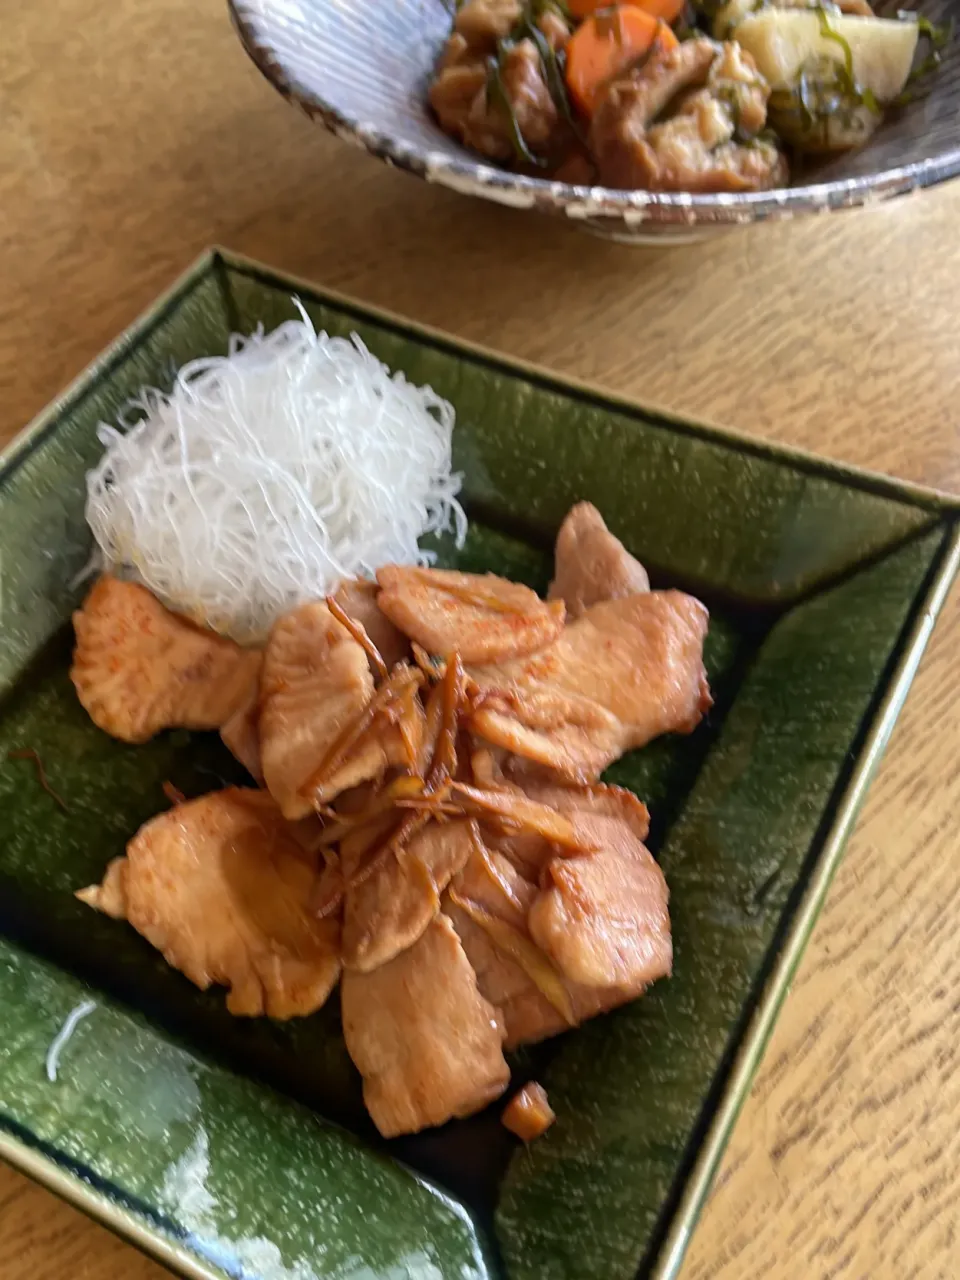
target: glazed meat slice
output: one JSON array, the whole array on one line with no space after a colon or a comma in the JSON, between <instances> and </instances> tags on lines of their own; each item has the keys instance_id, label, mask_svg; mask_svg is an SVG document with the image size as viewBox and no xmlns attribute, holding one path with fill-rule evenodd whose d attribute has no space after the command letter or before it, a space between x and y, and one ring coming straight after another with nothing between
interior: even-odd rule
<instances>
[{"instance_id":1,"label":"glazed meat slice","mask_svg":"<svg viewBox=\"0 0 960 1280\"><path fill-rule=\"evenodd\" d=\"M504 40L522 15L521 5L512 2L492 3L487 0L470 0L460 9L429 90L429 102L443 129L487 157L507 162L518 158L514 122L528 154L559 155L571 140L571 130L561 116L549 88L537 44L530 38ZM547 44L556 51L563 48L569 36L569 27L557 12L543 12L536 23Z\"/></svg>"},{"instance_id":2,"label":"glazed meat slice","mask_svg":"<svg viewBox=\"0 0 960 1280\"><path fill-rule=\"evenodd\" d=\"M711 702L701 655L709 616L702 603L678 590L640 594L594 605L567 628L551 646L525 659L496 665L471 667L470 674L486 697L471 718L470 729L490 743L553 770L575 782L589 782L624 752L643 745L664 732L692 732Z\"/></svg>"},{"instance_id":3,"label":"glazed meat slice","mask_svg":"<svg viewBox=\"0 0 960 1280\"><path fill-rule=\"evenodd\" d=\"M307 604L277 620L268 640L261 674L259 728L261 764L266 785L289 820L309 814L313 804L301 792L343 734L358 721L373 696L374 684L364 649L334 617L324 603ZM342 791L381 775L390 764L403 762L403 747L397 732L385 726L374 726L374 731L363 735L311 798L317 802L327 803Z\"/></svg>"},{"instance_id":4,"label":"glazed meat slice","mask_svg":"<svg viewBox=\"0 0 960 1280\"><path fill-rule=\"evenodd\" d=\"M468 0L457 9L454 21L454 32L460 36L472 52L489 54L495 52L498 41L508 36L521 17L522 7L518 0Z\"/></svg>"},{"instance_id":5,"label":"glazed meat slice","mask_svg":"<svg viewBox=\"0 0 960 1280\"><path fill-rule=\"evenodd\" d=\"M603 837L598 834L595 818L611 818L624 825L635 841L643 843L649 831L649 810L631 791L621 787L598 783L583 787L567 787L549 784L527 778L521 788L510 782L504 784L512 789L521 790L531 799L547 806L570 818L584 849L603 847ZM483 836L491 846L503 854L524 877L537 885L547 865L558 854L555 844L530 833L493 833L486 829Z\"/></svg>"},{"instance_id":6,"label":"glazed meat slice","mask_svg":"<svg viewBox=\"0 0 960 1280\"><path fill-rule=\"evenodd\" d=\"M570 858L553 858L546 867L546 885L530 908L527 921L531 936L569 980L588 986L642 988L671 972L672 954L667 887L660 867L626 823L611 817L592 815L583 822L599 846L596 853Z\"/></svg>"},{"instance_id":7,"label":"glazed meat slice","mask_svg":"<svg viewBox=\"0 0 960 1280\"><path fill-rule=\"evenodd\" d=\"M416 942L439 910L440 895L468 859L472 846L469 820L458 820L440 824L431 822L395 855L391 853L372 876L345 893L342 955L345 967L367 972L380 966ZM348 877L351 871L345 861L344 872Z\"/></svg>"},{"instance_id":8,"label":"glazed meat slice","mask_svg":"<svg viewBox=\"0 0 960 1280\"><path fill-rule=\"evenodd\" d=\"M149 591L138 585L105 575L94 585L83 606L73 617L77 641L70 675L80 701L99 728L124 741L142 744L164 728L217 729L247 700L256 684L261 661L260 652L246 649L167 610Z\"/></svg>"},{"instance_id":9,"label":"glazed meat slice","mask_svg":"<svg viewBox=\"0 0 960 1280\"><path fill-rule=\"evenodd\" d=\"M759 136L764 125L770 90L750 56L733 41L719 45L701 36L670 48L658 47L651 56L608 85L591 122L590 141L602 183L618 188L702 192L762 191L783 181L787 175L786 162L777 147Z\"/></svg>"},{"instance_id":10,"label":"glazed meat slice","mask_svg":"<svg viewBox=\"0 0 960 1280\"><path fill-rule=\"evenodd\" d=\"M288 828L274 802L263 792L232 788L179 805L146 824L128 845L126 856L111 863L102 884L78 892L80 900L115 917L124 918L201 990L220 983L228 988L227 1007L233 1015L265 1015L280 1019L309 1015L324 1004L339 977L339 921L316 919L311 907L319 876L317 866Z\"/></svg>"},{"instance_id":11,"label":"glazed meat slice","mask_svg":"<svg viewBox=\"0 0 960 1280\"><path fill-rule=\"evenodd\" d=\"M567 1029L577 1022L568 988L561 975L530 939L526 923L527 913L538 892L535 886L524 879L504 856L491 849L483 856L473 853L444 900L444 911L454 925L475 974L480 992L502 1015L507 1050L527 1041L544 1039ZM497 941L496 929L506 927ZM519 954L525 954L526 966L520 962Z\"/></svg>"},{"instance_id":12,"label":"glazed meat slice","mask_svg":"<svg viewBox=\"0 0 960 1280\"><path fill-rule=\"evenodd\" d=\"M503 855L492 849L482 858L474 853L461 873L457 876L443 904L444 912L454 924L476 977L480 992L499 1012L503 1021L506 1049L548 1038L630 998L630 992L582 987L569 981L531 939L526 917L539 892L536 886L524 878Z\"/></svg>"},{"instance_id":13,"label":"glazed meat slice","mask_svg":"<svg viewBox=\"0 0 960 1280\"><path fill-rule=\"evenodd\" d=\"M113 858L108 864L102 882L77 891L75 896L86 904L114 919L127 919L126 873L128 864L127 856Z\"/></svg>"},{"instance_id":14,"label":"glazed meat slice","mask_svg":"<svg viewBox=\"0 0 960 1280\"><path fill-rule=\"evenodd\" d=\"M451 922L441 913L429 925L417 943L371 973L344 972L342 987L342 1020L347 1049L364 1080L364 1101L379 1131L387 1137L410 1133L477 1111L504 1092L509 1080L509 1069L502 1053L503 1030L495 1009L480 994L474 974Z\"/></svg>"},{"instance_id":15,"label":"glazed meat slice","mask_svg":"<svg viewBox=\"0 0 960 1280\"><path fill-rule=\"evenodd\" d=\"M507 1048L547 1037L640 995L651 982L670 973L672 952L665 881L637 832L646 831L645 810L630 794L618 788L596 788L582 793L570 789L557 797L597 847L594 853L561 858L543 842L544 889L495 847L473 853L443 902L477 974L480 991L503 1013Z\"/></svg>"},{"instance_id":16,"label":"glazed meat slice","mask_svg":"<svg viewBox=\"0 0 960 1280\"><path fill-rule=\"evenodd\" d=\"M562 602L545 603L531 589L491 574L484 575L400 566L388 566L378 572L379 607L397 627L432 654L445 656L457 651L464 662L477 663L501 662L535 652L554 641L563 630L565 611Z\"/></svg>"},{"instance_id":17,"label":"glazed meat slice","mask_svg":"<svg viewBox=\"0 0 960 1280\"><path fill-rule=\"evenodd\" d=\"M548 593L548 600L562 599L570 619L580 617L588 607L600 602L649 591L649 580L645 569L607 528L598 510L590 503L580 502L570 510L558 533L555 551L555 576Z\"/></svg>"},{"instance_id":18,"label":"glazed meat slice","mask_svg":"<svg viewBox=\"0 0 960 1280\"><path fill-rule=\"evenodd\" d=\"M556 810L570 818L585 844L602 847L603 842L596 834L597 819L613 819L625 826L635 840L643 842L649 833L650 815L646 805L629 789L610 784L598 783L582 787L568 787L546 784L533 784L528 782L524 788L529 797Z\"/></svg>"},{"instance_id":19,"label":"glazed meat slice","mask_svg":"<svg viewBox=\"0 0 960 1280\"><path fill-rule=\"evenodd\" d=\"M410 646L407 639L380 610L377 604L378 587L376 583L351 578L340 584L334 596L335 600L353 621L360 624L381 655L388 669L392 668L396 663L409 658Z\"/></svg>"}]
</instances>

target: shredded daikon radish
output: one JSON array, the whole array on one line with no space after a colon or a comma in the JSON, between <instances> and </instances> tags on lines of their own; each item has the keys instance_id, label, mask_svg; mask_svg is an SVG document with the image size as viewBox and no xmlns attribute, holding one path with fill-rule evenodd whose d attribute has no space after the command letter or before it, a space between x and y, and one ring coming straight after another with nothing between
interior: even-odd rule
<instances>
[{"instance_id":1,"label":"shredded daikon radish","mask_svg":"<svg viewBox=\"0 0 960 1280\"><path fill-rule=\"evenodd\" d=\"M245 643L261 641L276 618L301 603L326 595L344 577L371 577L384 563L431 563L432 555L418 546L425 534L451 532L462 546L467 520L456 498L462 478L452 471L453 407L427 387L416 387L374 358L355 334L350 341L317 333L298 301L300 316L265 335L261 327L249 337L231 336L228 356L194 360L180 369L170 395L148 388L120 414L117 427L101 424L97 432L106 453L88 477L87 518L97 544L95 567L140 581L169 607Z\"/></svg>"},{"instance_id":2,"label":"shredded daikon radish","mask_svg":"<svg viewBox=\"0 0 960 1280\"><path fill-rule=\"evenodd\" d=\"M57 1081L60 1056L66 1044L80 1022L97 1008L96 1002L92 1000L85 1000L73 1008L51 1044L46 1055L45 1066L47 1079L52 1083Z\"/></svg>"}]
</instances>

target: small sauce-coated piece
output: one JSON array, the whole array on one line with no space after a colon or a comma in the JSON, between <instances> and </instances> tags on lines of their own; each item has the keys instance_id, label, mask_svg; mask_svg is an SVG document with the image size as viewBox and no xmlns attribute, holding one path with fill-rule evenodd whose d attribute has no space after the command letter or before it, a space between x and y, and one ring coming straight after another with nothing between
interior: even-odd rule
<instances>
[{"instance_id":1,"label":"small sauce-coated piece","mask_svg":"<svg viewBox=\"0 0 960 1280\"><path fill-rule=\"evenodd\" d=\"M502 1124L524 1142L529 1142L541 1136L554 1123L556 1116L549 1104L547 1093L539 1083L532 1081L527 1084L510 1100L502 1115Z\"/></svg>"}]
</instances>

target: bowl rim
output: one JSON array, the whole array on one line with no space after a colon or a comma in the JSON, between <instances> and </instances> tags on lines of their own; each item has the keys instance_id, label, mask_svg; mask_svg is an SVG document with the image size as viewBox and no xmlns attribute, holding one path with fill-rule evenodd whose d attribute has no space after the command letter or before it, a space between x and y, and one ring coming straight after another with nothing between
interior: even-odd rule
<instances>
[{"instance_id":1,"label":"bowl rim","mask_svg":"<svg viewBox=\"0 0 960 1280\"><path fill-rule=\"evenodd\" d=\"M287 99L342 140L351 143L388 164L462 194L472 195L510 207L560 214L583 225L638 228L647 223L718 226L792 217L802 213L822 213L877 203L960 176L960 144L936 156L852 178L830 180L756 192L698 194L683 192L656 192L570 184L515 173L474 158L464 149L462 156L409 143L332 105L285 67L269 34L270 0L227 0L231 19L247 55L264 77Z\"/></svg>"}]
</instances>

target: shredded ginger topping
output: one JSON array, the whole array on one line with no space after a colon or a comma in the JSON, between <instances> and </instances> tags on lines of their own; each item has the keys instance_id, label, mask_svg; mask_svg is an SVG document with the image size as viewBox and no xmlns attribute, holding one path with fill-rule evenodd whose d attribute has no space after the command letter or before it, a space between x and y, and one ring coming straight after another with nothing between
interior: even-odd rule
<instances>
[{"instance_id":1,"label":"shredded ginger topping","mask_svg":"<svg viewBox=\"0 0 960 1280\"><path fill-rule=\"evenodd\" d=\"M231 336L228 356L194 360L180 369L170 394L147 388L120 415L118 427L101 424L97 433L106 453L88 477L87 518L97 544L96 567L141 582L169 607L244 644L262 641L275 619L303 602L323 597L344 577L370 577L386 563L429 564L434 557L418 545L423 535L453 532L462 546L467 520L456 498L462 478L452 471L453 407L427 387L416 387L375 359L356 335L349 340L317 333L298 301L299 317L270 332Z\"/></svg>"}]
</instances>

